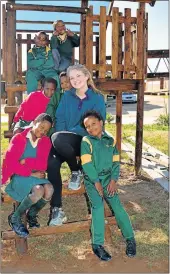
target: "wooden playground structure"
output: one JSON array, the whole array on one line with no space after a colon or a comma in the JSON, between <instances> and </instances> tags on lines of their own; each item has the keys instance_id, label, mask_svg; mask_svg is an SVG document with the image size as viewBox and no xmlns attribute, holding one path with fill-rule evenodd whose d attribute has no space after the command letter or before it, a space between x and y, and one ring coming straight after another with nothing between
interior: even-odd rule
<instances>
[{"instance_id":1,"label":"wooden playground structure","mask_svg":"<svg viewBox=\"0 0 170 274\"><path fill-rule=\"evenodd\" d=\"M5 107L5 111L9 117L9 130L11 125L13 117L18 108L15 104L15 92L22 92L26 91L26 87L22 67L23 49L22 45L26 44L26 52L30 49L34 41L31 37L31 32L37 32L38 30L33 31L29 30L16 29L16 23L32 23L52 25L53 21L36 21L16 20L16 11L20 10L27 11L55 12L76 13L81 15L81 23L64 22L68 25L80 25L80 36L79 63L84 64L94 76L94 80L98 88L105 94L110 94L114 93L116 96L116 137L119 151L121 151L122 127L122 92L137 91L137 109L136 132L135 157L135 175L139 174L141 167L142 151L143 129L144 88L144 82L147 72L147 55L148 33L148 16L145 10L145 3L153 4L154 0L141 0L137 1L133 0L133 2L139 2L135 17L131 17L131 9L125 7L124 14L120 13L118 8L113 7L114 1L110 1L109 9L108 13L105 6L100 7L100 14L93 14L93 6L88 7L88 0L81 0L81 7L64 7L58 6L17 4L12 0L3 5L3 79L6 83L5 89L7 93L8 102ZM36 236L77 231L89 228L89 220L81 220L81 222L70 223L66 224L61 227L44 227L34 230L30 230L30 236ZM7 231L2 233L2 240L15 239L18 252L23 253L27 251L27 240L18 238L13 231ZM110 65L106 63L107 59L106 52L106 34L108 22L112 25L111 42L111 46L112 50L110 60ZM106 237L110 242L111 236L109 225L115 223L115 219L106 211L106 216L108 216L108 224L106 227ZM65 191L63 195L84 194L84 187L78 192ZM94 26L99 26L99 32L92 31ZM15 80L21 80L22 85L15 85ZM5 137L10 137L10 130L5 133ZM26 40L21 33L28 34ZM52 32L45 30L48 34Z\"/></svg>"}]
</instances>

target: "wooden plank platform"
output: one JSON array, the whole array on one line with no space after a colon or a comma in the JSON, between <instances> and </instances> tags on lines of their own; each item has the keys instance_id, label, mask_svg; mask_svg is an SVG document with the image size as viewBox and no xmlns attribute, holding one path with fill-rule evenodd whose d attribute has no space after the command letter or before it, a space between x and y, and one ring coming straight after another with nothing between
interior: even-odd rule
<instances>
[{"instance_id":1,"label":"wooden plank platform","mask_svg":"<svg viewBox=\"0 0 170 274\"><path fill-rule=\"evenodd\" d=\"M29 230L29 237L35 237L40 236L51 235L55 234L64 233L77 232L89 229L89 228L91 221L92 220L82 220L78 222L73 222L64 224L61 226L54 226L48 227L50 226L38 228ZM1 232L2 240L6 240L17 239L18 237L15 233L15 232L10 230L8 231L3 231ZM106 218L106 225L115 225L116 223L116 221L114 217L112 216Z\"/></svg>"}]
</instances>

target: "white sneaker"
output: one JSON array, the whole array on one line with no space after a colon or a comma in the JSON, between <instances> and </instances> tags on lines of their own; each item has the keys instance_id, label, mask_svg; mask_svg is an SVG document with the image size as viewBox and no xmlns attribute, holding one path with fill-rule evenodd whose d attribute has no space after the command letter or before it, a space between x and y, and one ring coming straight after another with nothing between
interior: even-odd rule
<instances>
[{"instance_id":1,"label":"white sneaker","mask_svg":"<svg viewBox=\"0 0 170 274\"><path fill-rule=\"evenodd\" d=\"M72 171L71 179L70 180L68 186L69 189L73 190L77 190L81 188L81 180L83 175L82 174L80 170L78 171Z\"/></svg>"},{"instance_id":2,"label":"white sneaker","mask_svg":"<svg viewBox=\"0 0 170 274\"><path fill-rule=\"evenodd\" d=\"M67 217L65 215L64 210L63 212L62 208L54 207L52 210L51 221L50 219L49 226L59 226L66 222L67 222Z\"/></svg>"}]
</instances>

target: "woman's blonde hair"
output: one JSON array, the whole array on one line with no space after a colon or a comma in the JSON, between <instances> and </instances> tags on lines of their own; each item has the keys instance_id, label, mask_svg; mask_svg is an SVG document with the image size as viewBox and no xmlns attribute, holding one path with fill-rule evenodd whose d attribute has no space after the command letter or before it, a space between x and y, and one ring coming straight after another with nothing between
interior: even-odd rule
<instances>
[{"instance_id":1,"label":"woman's blonde hair","mask_svg":"<svg viewBox=\"0 0 170 274\"><path fill-rule=\"evenodd\" d=\"M97 89L92 78L92 76L88 69L83 65L79 64L71 66L70 65L67 69L67 76L70 77L70 73L72 70L76 70L80 71L86 76L88 76L88 80L87 83L88 87L91 87L93 91L97 93L101 93L101 91Z\"/></svg>"}]
</instances>

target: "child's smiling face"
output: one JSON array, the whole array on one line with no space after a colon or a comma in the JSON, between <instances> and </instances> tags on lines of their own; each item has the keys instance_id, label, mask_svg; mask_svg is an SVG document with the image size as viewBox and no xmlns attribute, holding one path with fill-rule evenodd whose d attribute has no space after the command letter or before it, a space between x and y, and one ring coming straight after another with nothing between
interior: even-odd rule
<instances>
[{"instance_id":1,"label":"child's smiling face","mask_svg":"<svg viewBox=\"0 0 170 274\"><path fill-rule=\"evenodd\" d=\"M66 28L64 22L62 21L58 21L55 28L56 30L59 34L60 35L64 34L66 32Z\"/></svg>"},{"instance_id":2,"label":"child's smiling face","mask_svg":"<svg viewBox=\"0 0 170 274\"><path fill-rule=\"evenodd\" d=\"M71 89L72 88L69 78L66 76L62 76L61 75L60 80L61 87L63 91L67 91Z\"/></svg>"},{"instance_id":3,"label":"child's smiling face","mask_svg":"<svg viewBox=\"0 0 170 274\"><path fill-rule=\"evenodd\" d=\"M43 138L41 137L46 136L51 127L52 126L50 122L46 121L42 121L40 122L34 122L34 124L32 130L32 131L36 138Z\"/></svg>"},{"instance_id":4,"label":"child's smiling face","mask_svg":"<svg viewBox=\"0 0 170 274\"><path fill-rule=\"evenodd\" d=\"M44 94L49 98L51 98L55 92L56 88L57 87L53 84L55 83L51 83L45 82L44 87Z\"/></svg>"},{"instance_id":5,"label":"child's smiling face","mask_svg":"<svg viewBox=\"0 0 170 274\"><path fill-rule=\"evenodd\" d=\"M86 130L89 134L90 135L92 136L101 138L102 133L103 129L103 121L96 118L97 117L91 116L89 116L84 119L84 125Z\"/></svg>"},{"instance_id":6,"label":"child's smiling face","mask_svg":"<svg viewBox=\"0 0 170 274\"><path fill-rule=\"evenodd\" d=\"M83 72L79 70L73 69L72 71L71 69L69 76L71 84L75 89L82 89L86 87L87 87L88 78L89 78L88 76L83 73Z\"/></svg>"}]
</instances>

